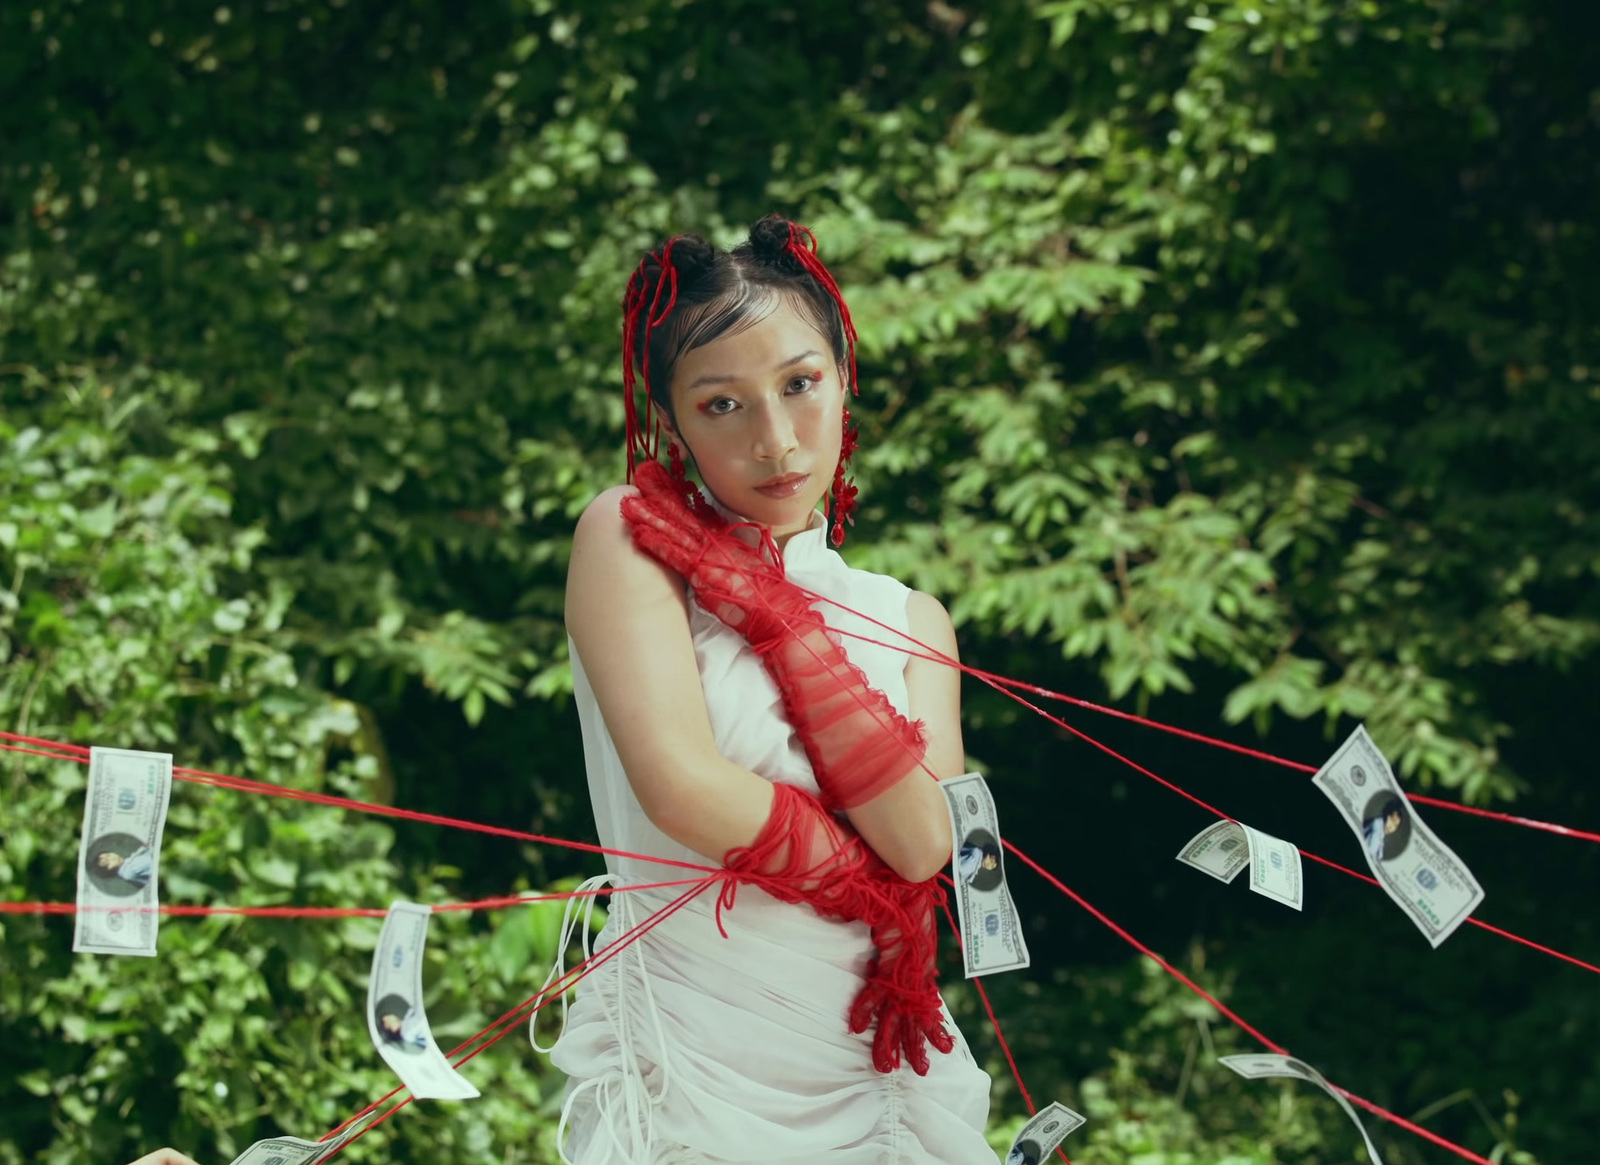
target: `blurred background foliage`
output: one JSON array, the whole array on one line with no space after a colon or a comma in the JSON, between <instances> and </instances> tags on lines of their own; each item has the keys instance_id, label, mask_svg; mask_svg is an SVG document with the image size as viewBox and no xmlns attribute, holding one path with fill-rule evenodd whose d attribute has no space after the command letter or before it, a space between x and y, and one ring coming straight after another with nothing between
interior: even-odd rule
<instances>
[{"instance_id":1,"label":"blurred background foliage","mask_svg":"<svg viewBox=\"0 0 1600 1165\"><path fill-rule=\"evenodd\" d=\"M771 208L812 225L862 330L863 507L847 555L944 598L971 663L1317 763L1362 719L1413 788L1593 827L1600 818L1585 727L1600 679L1600 243L1594 211L1600 173L1600 9L1550 0L808 0L493 0L458 6L431 0L19 0L0 19L0 725L62 740L174 751L179 763L569 837L592 838L560 611L570 528L586 501L622 476L618 296L640 249L683 229L729 241ZM1589 1160L1600 1137L1600 997L1586 974L1469 930L1433 953L1379 893L1312 868L1302 917L1176 867L1170 857L1205 815L976 686L965 727L1016 841L1326 1075L1501 1162ZM391 1086L357 1016L376 921L170 920L155 961L71 957L68 920L9 917L0 928L0 1165L116 1162L168 1141L212 1163L276 1131L316 1136ZM1250 1042L1031 875L1015 876L1032 922L1035 968L993 984L1029 1089L1091 1116L1071 1155L1083 1165L1357 1161L1357 1139L1331 1103L1286 1085L1237 1082L1213 1060ZM550 887L596 867L581 856L182 784L174 792L162 875L168 902L380 905ZM347 1151L352 1160L551 1162L561 1078L516 1038L472 1062L481 1101L417 1106ZM1593 960L1599 956L1594 848L1437 812L1429 817L1487 885L1482 917ZM1059 707L1071 721L1257 826L1349 863L1353 839L1302 777ZM466 1036L536 989L557 941L547 909L434 921L428 1008L440 1037ZM70 900L84 775L76 768L8 753L0 831L0 893L13 900ZM1025 1110L974 997L951 976L950 1001L996 1077L993 1140L1003 1145ZM1448 1159L1409 1135L1369 1121L1391 1165Z\"/></svg>"}]
</instances>

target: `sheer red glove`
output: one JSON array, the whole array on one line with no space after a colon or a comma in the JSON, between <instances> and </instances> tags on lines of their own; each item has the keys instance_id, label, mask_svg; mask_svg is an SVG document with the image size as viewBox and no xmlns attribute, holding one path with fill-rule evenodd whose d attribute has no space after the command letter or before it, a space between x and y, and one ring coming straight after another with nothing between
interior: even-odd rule
<instances>
[{"instance_id":1,"label":"sheer red glove","mask_svg":"<svg viewBox=\"0 0 1600 1165\"><path fill-rule=\"evenodd\" d=\"M782 901L808 904L824 917L868 924L877 953L849 1012L849 1030L859 1033L873 1027L873 1063L878 1072L893 1072L905 1059L919 1076L929 1072L928 1043L946 1054L953 1050L954 1038L945 1027L937 985L935 918L944 893L935 880L913 885L897 875L847 826L833 818L814 797L790 785L774 784L774 804L761 833L749 846L729 851L723 863L736 877L725 886L719 908L731 905L735 884L755 885Z\"/></svg>"},{"instance_id":2,"label":"sheer red glove","mask_svg":"<svg viewBox=\"0 0 1600 1165\"><path fill-rule=\"evenodd\" d=\"M646 462L634 474L640 495L623 500L621 510L637 546L690 583L701 606L744 636L761 658L780 691L788 718L809 757L827 807L848 809L870 801L913 772L921 763L927 749L922 724L907 721L849 660L836 634L829 630L802 591L784 577L781 562L770 561L727 526L704 523L689 508L671 477L658 463Z\"/></svg>"}]
</instances>

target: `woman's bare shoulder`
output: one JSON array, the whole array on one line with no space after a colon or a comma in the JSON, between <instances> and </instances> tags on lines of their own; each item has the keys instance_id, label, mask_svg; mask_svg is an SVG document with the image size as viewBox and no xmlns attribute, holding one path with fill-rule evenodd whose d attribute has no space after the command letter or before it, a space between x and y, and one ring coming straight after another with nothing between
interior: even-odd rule
<instances>
[{"instance_id":1,"label":"woman's bare shoulder","mask_svg":"<svg viewBox=\"0 0 1600 1165\"><path fill-rule=\"evenodd\" d=\"M626 535L626 521L621 512L622 501L639 494L638 488L630 484L620 484L604 490L593 498L584 509L574 531L574 552L590 543L613 540L617 535Z\"/></svg>"},{"instance_id":2,"label":"woman's bare shoulder","mask_svg":"<svg viewBox=\"0 0 1600 1165\"><path fill-rule=\"evenodd\" d=\"M677 823L684 806L691 802L692 775L717 757L689 624L686 588L678 576L634 545L629 524L620 509L622 500L638 491L628 485L605 490L586 508L575 529L566 593L566 624L625 771L646 815L673 838L692 845Z\"/></svg>"},{"instance_id":3,"label":"woman's bare shoulder","mask_svg":"<svg viewBox=\"0 0 1600 1165\"><path fill-rule=\"evenodd\" d=\"M580 642L586 633L606 626L618 631L616 615L625 610L660 612L662 608L684 607L684 585L677 575L635 546L628 521L621 512L622 501L639 493L633 485L618 485L601 492L586 507L575 527L569 563L566 606L569 629Z\"/></svg>"}]
</instances>

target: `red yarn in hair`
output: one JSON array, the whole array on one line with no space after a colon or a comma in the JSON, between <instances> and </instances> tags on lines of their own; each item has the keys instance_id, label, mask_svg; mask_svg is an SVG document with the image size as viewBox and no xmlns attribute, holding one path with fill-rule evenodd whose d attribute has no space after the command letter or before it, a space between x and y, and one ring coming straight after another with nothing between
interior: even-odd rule
<instances>
[{"instance_id":1,"label":"red yarn in hair","mask_svg":"<svg viewBox=\"0 0 1600 1165\"><path fill-rule=\"evenodd\" d=\"M671 248L680 236L666 240L658 256L653 252L641 260L627 283L623 303L623 351L627 453L627 479L630 483L639 457L654 459L659 443L659 426L654 415L649 380L649 340L652 329L662 324L675 306L678 288L677 272L671 261ZM640 362L645 391L644 415L641 422L638 412L634 358L636 347L642 347ZM662 272L647 307L646 302L646 265L652 257L657 260ZM663 292L671 283L665 308L657 312ZM640 342L641 317L643 324L642 346Z\"/></svg>"},{"instance_id":2,"label":"red yarn in hair","mask_svg":"<svg viewBox=\"0 0 1600 1165\"><path fill-rule=\"evenodd\" d=\"M817 254L817 239L809 229L791 222L786 249L806 271L818 281L833 300L840 314L846 342L849 365L849 387L852 395L859 395L856 356L857 335L849 309L836 282ZM831 541L836 548L844 544L846 524L852 525L858 491L852 480L846 477L847 468L858 443L858 432L845 408L841 451L830 492Z\"/></svg>"},{"instance_id":3,"label":"red yarn in hair","mask_svg":"<svg viewBox=\"0 0 1600 1165\"><path fill-rule=\"evenodd\" d=\"M650 335L654 328L664 323L677 304L678 274L671 258L672 247L682 235L667 239L658 253L652 252L642 260L628 280L623 301L623 368L627 454L627 479L631 484L639 459L657 459L660 440L660 425L655 413L649 378ZM815 235L808 229L790 221L786 251L826 290L840 314L847 349L851 395L859 395L856 358L857 335L850 313L836 281L818 257ZM858 431L845 408L840 456L830 490L828 513L832 519L831 540L836 547L844 544L846 524L852 524L858 490L845 473L858 443ZM672 475L696 513L705 518L716 511L687 477L675 445L668 444ZM654 258L661 269L652 294L647 295L646 266ZM639 380L643 381L645 399L642 419L637 404ZM635 351L639 353L639 377L634 376Z\"/></svg>"}]
</instances>

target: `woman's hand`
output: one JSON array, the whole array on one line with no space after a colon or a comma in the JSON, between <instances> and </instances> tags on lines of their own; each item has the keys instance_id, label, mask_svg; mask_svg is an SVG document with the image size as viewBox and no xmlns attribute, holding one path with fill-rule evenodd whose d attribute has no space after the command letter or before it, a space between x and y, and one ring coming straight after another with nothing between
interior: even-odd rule
<instances>
[{"instance_id":1,"label":"woman's hand","mask_svg":"<svg viewBox=\"0 0 1600 1165\"><path fill-rule=\"evenodd\" d=\"M730 527L715 514L709 523L694 513L664 468L649 460L634 471L638 494L620 503L636 546L684 579L694 591L700 606L740 633L759 651L794 633L796 627L820 626L823 620L812 609L809 599L785 578L781 561L774 561L740 537L741 529Z\"/></svg>"},{"instance_id":2,"label":"woman's hand","mask_svg":"<svg viewBox=\"0 0 1600 1165\"><path fill-rule=\"evenodd\" d=\"M170 1148L162 1148L140 1158L130 1165L198 1165L193 1159L182 1153Z\"/></svg>"}]
</instances>

